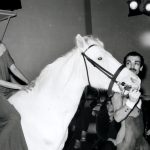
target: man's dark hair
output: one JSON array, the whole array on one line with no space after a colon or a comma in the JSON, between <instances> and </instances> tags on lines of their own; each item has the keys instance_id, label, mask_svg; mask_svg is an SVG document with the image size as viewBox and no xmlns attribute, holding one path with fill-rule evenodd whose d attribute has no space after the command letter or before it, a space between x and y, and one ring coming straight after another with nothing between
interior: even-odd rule
<instances>
[{"instance_id":1,"label":"man's dark hair","mask_svg":"<svg viewBox=\"0 0 150 150\"><path fill-rule=\"evenodd\" d=\"M141 61L141 66L143 66L142 72L141 70L138 75L140 78L140 79L144 79L146 75L146 71L147 71L146 65L145 65L143 56L139 53L135 51L132 51L128 53L124 58L123 64L126 66L126 60L128 56L139 56Z\"/></svg>"},{"instance_id":2,"label":"man's dark hair","mask_svg":"<svg viewBox=\"0 0 150 150\"><path fill-rule=\"evenodd\" d=\"M135 51L131 51L133 52L129 52L124 58L123 64L126 65L126 60L128 56L136 56L140 57L141 62L141 66L144 66L144 59L142 55Z\"/></svg>"}]
</instances>

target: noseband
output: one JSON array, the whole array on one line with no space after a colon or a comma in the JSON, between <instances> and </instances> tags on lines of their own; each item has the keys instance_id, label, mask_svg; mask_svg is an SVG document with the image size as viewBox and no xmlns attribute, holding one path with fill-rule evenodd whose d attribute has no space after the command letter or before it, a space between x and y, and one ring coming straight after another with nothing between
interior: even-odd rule
<instances>
[{"instance_id":1,"label":"noseband","mask_svg":"<svg viewBox=\"0 0 150 150\"><path fill-rule=\"evenodd\" d=\"M91 85L89 77L88 67L87 66L86 59L95 67L103 73L109 78L111 79L108 89L108 96L111 97L113 93L112 92L112 88L114 83L118 83L119 81L116 80L116 79L122 70L123 70L124 66L125 65L121 65L114 74L111 73L100 65L88 57L88 56L84 53L92 47L94 46L98 46L95 44L91 45L85 50L85 51L81 53L83 57L86 69L87 76L89 85L90 87ZM124 86L125 85L124 81L123 83L120 84Z\"/></svg>"}]
</instances>

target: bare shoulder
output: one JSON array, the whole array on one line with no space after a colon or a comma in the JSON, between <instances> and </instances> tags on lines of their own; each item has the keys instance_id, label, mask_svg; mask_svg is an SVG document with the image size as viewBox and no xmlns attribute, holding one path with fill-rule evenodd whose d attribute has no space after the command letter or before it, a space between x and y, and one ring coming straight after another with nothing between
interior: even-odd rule
<instances>
[{"instance_id":1,"label":"bare shoulder","mask_svg":"<svg viewBox=\"0 0 150 150\"><path fill-rule=\"evenodd\" d=\"M6 48L4 44L2 43L0 43L0 55L1 57L6 50Z\"/></svg>"}]
</instances>

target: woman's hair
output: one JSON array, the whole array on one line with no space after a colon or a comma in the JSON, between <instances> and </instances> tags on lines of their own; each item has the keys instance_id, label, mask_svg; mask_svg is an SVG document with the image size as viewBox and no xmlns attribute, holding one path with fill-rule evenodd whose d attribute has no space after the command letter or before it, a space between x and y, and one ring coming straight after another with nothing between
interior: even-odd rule
<instances>
[{"instance_id":1,"label":"woman's hair","mask_svg":"<svg viewBox=\"0 0 150 150\"><path fill-rule=\"evenodd\" d=\"M107 101L110 101L112 99L110 98L109 97L107 91L108 90L101 90L99 91L100 99L103 98L104 98L104 101L100 103L103 105L101 106L106 105Z\"/></svg>"}]
</instances>

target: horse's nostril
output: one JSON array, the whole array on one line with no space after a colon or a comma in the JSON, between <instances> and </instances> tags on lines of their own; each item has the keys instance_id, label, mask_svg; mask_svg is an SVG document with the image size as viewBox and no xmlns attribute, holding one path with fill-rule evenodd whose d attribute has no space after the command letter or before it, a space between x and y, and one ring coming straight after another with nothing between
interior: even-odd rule
<instances>
[{"instance_id":1,"label":"horse's nostril","mask_svg":"<svg viewBox=\"0 0 150 150\"><path fill-rule=\"evenodd\" d=\"M125 86L125 82L122 82L121 85L124 86Z\"/></svg>"},{"instance_id":2,"label":"horse's nostril","mask_svg":"<svg viewBox=\"0 0 150 150\"><path fill-rule=\"evenodd\" d=\"M128 85L127 86L126 85L124 89L128 91L130 91L130 90L132 87Z\"/></svg>"}]
</instances>

